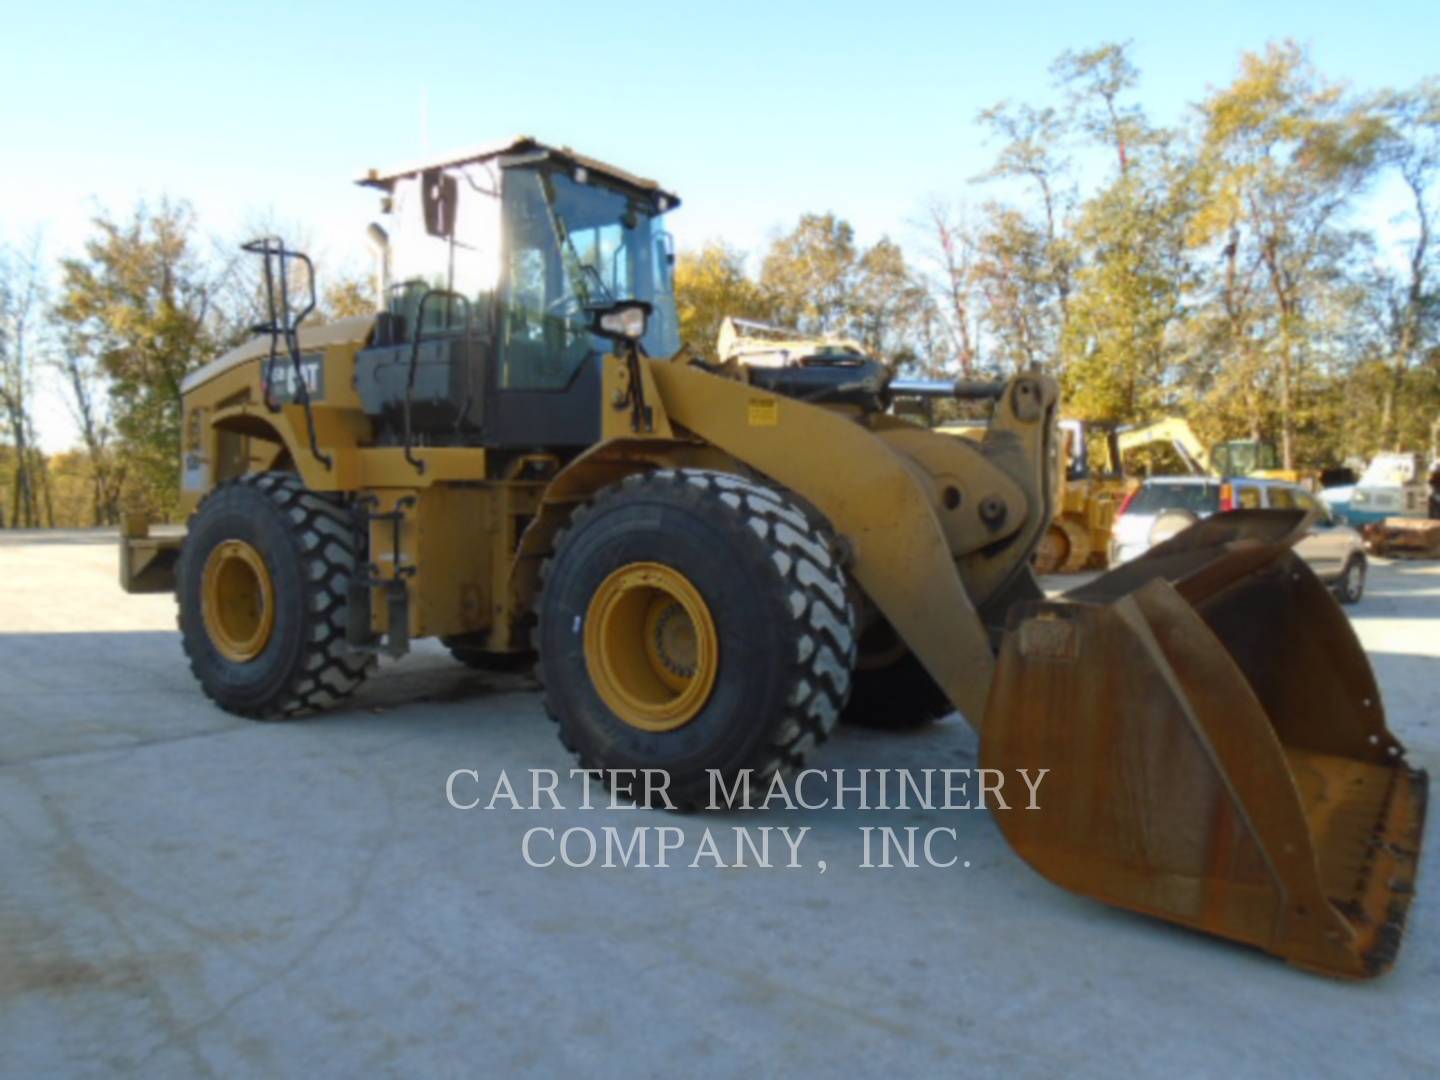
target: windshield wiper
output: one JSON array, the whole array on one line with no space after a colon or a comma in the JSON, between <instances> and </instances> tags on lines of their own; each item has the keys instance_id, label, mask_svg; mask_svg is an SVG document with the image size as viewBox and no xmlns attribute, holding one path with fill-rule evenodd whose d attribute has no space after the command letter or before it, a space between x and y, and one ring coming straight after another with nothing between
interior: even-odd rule
<instances>
[{"instance_id":1,"label":"windshield wiper","mask_svg":"<svg viewBox=\"0 0 1440 1080\"><path fill-rule=\"evenodd\" d=\"M567 264L566 269L577 289L582 306L588 306L594 302L585 287L587 279L596 287L599 300L614 303L615 297L594 265L583 262L579 257L567 227L555 209L554 189L549 177L542 174L541 181L546 211L554 233L562 248L562 255Z\"/></svg>"},{"instance_id":2,"label":"windshield wiper","mask_svg":"<svg viewBox=\"0 0 1440 1080\"><path fill-rule=\"evenodd\" d=\"M602 276L596 267L589 263L579 263L580 270L590 277L596 289L600 295L600 299L608 303L614 303L616 298L604 281ZM573 246L571 255L574 256Z\"/></svg>"}]
</instances>

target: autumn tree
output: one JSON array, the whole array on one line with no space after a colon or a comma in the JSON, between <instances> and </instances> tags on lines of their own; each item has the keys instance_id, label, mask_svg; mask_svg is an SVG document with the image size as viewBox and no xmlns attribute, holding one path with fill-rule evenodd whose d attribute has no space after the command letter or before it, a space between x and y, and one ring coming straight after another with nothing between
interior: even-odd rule
<instances>
[{"instance_id":1,"label":"autumn tree","mask_svg":"<svg viewBox=\"0 0 1440 1080\"><path fill-rule=\"evenodd\" d=\"M764 321L773 318L773 305L759 285L746 274L744 255L718 242L710 242L697 251L679 253L676 263L674 280L681 339L693 352L708 359L716 360L716 345L721 323L728 315Z\"/></svg>"},{"instance_id":2,"label":"autumn tree","mask_svg":"<svg viewBox=\"0 0 1440 1080\"><path fill-rule=\"evenodd\" d=\"M105 377L109 410L138 500L151 509L166 513L175 501L179 455L180 386L185 374L207 361L216 351L213 302L216 286L212 270L196 254L194 216L187 205L164 200L154 211L142 203L126 221L103 214L94 221L94 232L81 257L62 260L60 298L53 315L65 352L79 363L91 365ZM85 412L75 388L77 411Z\"/></svg>"},{"instance_id":3,"label":"autumn tree","mask_svg":"<svg viewBox=\"0 0 1440 1080\"><path fill-rule=\"evenodd\" d=\"M1196 169L1198 208L1191 227L1191 241L1198 247L1222 247L1226 279L1258 273L1268 307L1261 326L1254 325L1255 305L1250 306L1248 325L1236 326L1227 351L1255 373L1269 367L1274 373L1282 459L1286 468L1294 467L1298 369L1304 358L1311 302L1318 282L1327 272L1325 257L1333 249L1343 212L1374 173L1386 128L1377 115L1347 98L1340 87L1319 77L1298 45L1287 42L1242 57L1240 75L1229 85L1214 92L1200 105L1203 125Z\"/></svg>"},{"instance_id":4,"label":"autumn tree","mask_svg":"<svg viewBox=\"0 0 1440 1080\"><path fill-rule=\"evenodd\" d=\"M1064 53L1051 69L1068 92L1072 121L1082 135L1114 156L1103 185L1076 209L1071 241L1075 261L1072 296L1061 342L1065 363L1067 409L1091 420L1126 421L1145 419L1167 406L1167 377L1174 359L1173 329L1183 310L1182 298L1188 279L1184 238L1190 207L1171 133L1150 126L1139 106L1128 101L1139 77L1123 45L1108 44L1089 51Z\"/></svg>"},{"instance_id":5,"label":"autumn tree","mask_svg":"<svg viewBox=\"0 0 1440 1080\"><path fill-rule=\"evenodd\" d=\"M876 356L895 366L920 360L916 332L931 319L929 294L908 268L900 247L885 236L865 250L857 247L852 226L832 213L803 215L793 230L773 241L762 262L760 285L776 320L810 334L854 337Z\"/></svg>"},{"instance_id":6,"label":"autumn tree","mask_svg":"<svg viewBox=\"0 0 1440 1080\"><path fill-rule=\"evenodd\" d=\"M853 289L859 257L852 226L832 213L803 215L793 230L774 240L763 258L759 283L772 301L776 320L813 334L848 334L853 302Z\"/></svg>"},{"instance_id":7,"label":"autumn tree","mask_svg":"<svg viewBox=\"0 0 1440 1080\"><path fill-rule=\"evenodd\" d=\"M319 314L324 321L373 314L376 309L376 291L370 276L341 272L328 276L320 275Z\"/></svg>"}]
</instances>

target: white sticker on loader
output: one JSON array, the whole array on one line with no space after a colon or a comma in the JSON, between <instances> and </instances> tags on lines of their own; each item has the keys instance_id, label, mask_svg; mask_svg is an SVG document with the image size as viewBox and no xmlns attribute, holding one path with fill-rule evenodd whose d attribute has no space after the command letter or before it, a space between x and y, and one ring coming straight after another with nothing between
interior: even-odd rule
<instances>
[{"instance_id":1,"label":"white sticker on loader","mask_svg":"<svg viewBox=\"0 0 1440 1080\"><path fill-rule=\"evenodd\" d=\"M181 482L182 490L203 492L209 489L209 473L208 462L199 453L190 453L185 455L182 467L182 478Z\"/></svg>"}]
</instances>

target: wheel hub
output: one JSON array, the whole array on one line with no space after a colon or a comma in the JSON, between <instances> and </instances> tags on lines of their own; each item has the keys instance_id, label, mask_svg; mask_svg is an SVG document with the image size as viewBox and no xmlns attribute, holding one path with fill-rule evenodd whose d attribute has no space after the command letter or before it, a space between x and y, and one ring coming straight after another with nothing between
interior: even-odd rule
<instances>
[{"instance_id":1,"label":"wheel hub","mask_svg":"<svg viewBox=\"0 0 1440 1080\"><path fill-rule=\"evenodd\" d=\"M275 590L269 570L262 556L252 545L240 540L228 540L217 545L206 560L202 576L202 610L205 627L210 640L223 657L237 663L250 663L263 652L273 633L275 614Z\"/></svg>"},{"instance_id":2,"label":"wheel hub","mask_svg":"<svg viewBox=\"0 0 1440 1080\"><path fill-rule=\"evenodd\" d=\"M677 729L694 720L711 696L718 668L719 639L710 610L694 585L680 572L663 564L644 562L626 565L610 574L595 591L587 610L584 638L585 657L591 680L605 704L625 723L645 731L664 732Z\"/></svg>"},{"instance_id":3,"label":"wheel hub","mask_svg":"<svg viewBox=\"0 0 1440 1080\"><path fill-rule=\"evenodd\" d=\"M680 603L660 601L652 606L646 619L653 621L653 646L658 660L666 673L680 680L688 680L695 674L697 657L697 644L694 625Z\"/></svg>"}]
</instances>

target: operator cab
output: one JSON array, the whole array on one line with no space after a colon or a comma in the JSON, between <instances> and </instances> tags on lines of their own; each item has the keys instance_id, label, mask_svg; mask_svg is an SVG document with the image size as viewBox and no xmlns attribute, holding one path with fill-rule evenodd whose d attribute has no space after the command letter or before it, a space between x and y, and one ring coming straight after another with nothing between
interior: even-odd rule
<instances>
[{"instance_id":1,"label":"operator cab","mask_svg":"<svg viewBox=\"0 0 1440 1080\"><path fill-rule=\"evenodd\" d=\"M588 446L600 438L601 358L616 346L594 330L597 313L632 300L649 306L639 346L648 356L672 356L680 347L673 283L674 245L659 219L680 201L655 184L589 158L523 137L455 157L391 171L371 170L359 183L382 191L383 224L371 225L380 311L372 343L357 356L357 386L365 411L376 419L382 440L414 446L465 445L515 450Z\"/></svg>"}]
</instances>

